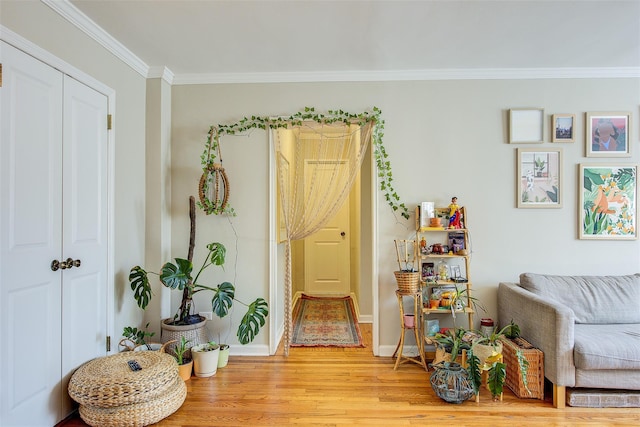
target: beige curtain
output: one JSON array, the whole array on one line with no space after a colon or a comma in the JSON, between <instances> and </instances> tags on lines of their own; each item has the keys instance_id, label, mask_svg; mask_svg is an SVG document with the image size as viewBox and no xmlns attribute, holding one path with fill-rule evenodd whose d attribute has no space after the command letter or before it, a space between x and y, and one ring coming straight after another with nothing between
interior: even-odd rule
<instances>
[{"instance_id":1,"label":"beige curtain","mask_svg":"<svg viewBox=\"0 0 640 427\"><path fill-rule=\"evenodd\" d=\"M304 122L293 127L273 130L277 163L278 184L280 209L280 240L285 241L285 309L284 352L288 356L292 329L291 241L305 238L316 232L336 214L347 199L362 162L367 146L370 142L373 123L369 121L366 125L326 124L311 122Z\"/></svg>"}]
</instances>

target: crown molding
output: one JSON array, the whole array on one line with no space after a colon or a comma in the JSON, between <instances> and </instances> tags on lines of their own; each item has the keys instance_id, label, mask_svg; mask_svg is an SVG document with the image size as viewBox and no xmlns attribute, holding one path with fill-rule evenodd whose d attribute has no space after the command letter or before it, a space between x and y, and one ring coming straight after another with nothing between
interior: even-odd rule
<instances>
[{"instance_id":1,"label":"crown molding","mask_svg":"<svg viewBox=\"0 0 640 427\"><path fill-rule=\"evenodd\" d=\"M153 66L149 68L147 78L160 78L164 80L172 86L174 79L174 75L172 71L166 67L162 66Z\"/></svg>"},{"instance_id":2,"label":"crown molding","mask_svg":"<svg viewBox=\"0 0 640 427\"><path fill-rule=\"evenodd\" d=\"M498 80L547 79L614 78L640 78L640 67L582 67L550 68L486 68L403 70L354 71L247 73L188 73L175 75L165 66L150 67L132 52L109 34L67 0L40 0L69 22L85 33L145 78L161 78L173 85L247 83L290 83L402 81L455 80Z\"/></svg>"},{"instance_id":3,"label":"crown molding","mask_svg":"<svg viewBox=\"0 0 640 427\"><path fill-rule=\"evenodd\" d=\"M141 75L146 78L149 71L149 66L121 43L113 37L83 13L67 0L40 0L42 2L97 42Z\"/></svg>"},{"instance_id":4,"label":"crown molding","mask_svg":"<svg viewBox=\"0 0 640 427\"><path fill-rule=\"evenodd\" d=\"M321 82L362 82L385 81L417 81L440 80L480 80L565 79L596 78L640 78L640 67L596 67L580 68L506 68L484 69L441 69L419 70L359 71L331 72L235 73L183 74L177 74L173 80L173 84L178 85L201 84L257 83L298 83Z\"/></svg>"}]
</instances>

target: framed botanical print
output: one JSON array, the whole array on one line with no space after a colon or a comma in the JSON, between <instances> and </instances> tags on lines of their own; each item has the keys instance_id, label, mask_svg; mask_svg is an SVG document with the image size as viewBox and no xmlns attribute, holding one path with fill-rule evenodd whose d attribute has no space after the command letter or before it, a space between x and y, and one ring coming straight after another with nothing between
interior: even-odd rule
<instances>
[{"instance_id":1,"label":"framed botanical print","mask_svg":"<svg viewBox=\"0 0 640 427\"><path fill-rule=\"evenodd\" d=\"M586 112L586 130L585 134L586 144L586 157L631 157L629 136L630 136L629 130L631 113L625 112Z\"/></svg>"},{"instance_id":2,"label":"framed botanical print","mask_svg":"<svg viewBox=\"0 0 640 427\"><path fill-rule=\"evenodd\" d=\"M580 164L579 169L579 239L601 239L628 240L637 238L636 222L637 214L636 200L637 192L637 166L626 164L608 164L594 165Z\"/></svg>"},{"instance_id":3,"label":"framed botanical print","mask_svg":"<svg viewBox=\"0 0 640 427\"><path fill-rule=\"evenodd\" d=\"M517 208L561 208L562 151L560 148L548 149L533 149L517 148Z\"/></svg>"}]
</instances>

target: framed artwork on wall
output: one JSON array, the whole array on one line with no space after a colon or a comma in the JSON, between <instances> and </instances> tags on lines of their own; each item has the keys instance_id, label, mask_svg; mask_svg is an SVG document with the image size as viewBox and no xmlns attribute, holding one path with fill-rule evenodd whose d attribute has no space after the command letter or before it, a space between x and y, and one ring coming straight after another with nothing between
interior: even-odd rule
<instances>
[{"instance_id":1,"label":"framed artwork on wall","mask_svg":"<svg viewBox=\"0 0 640 427\"><path fill-rule=\"evenodd\" d=\"M629 129L631 112L586 112L586 130L585 134L586 144L586 157L630 157Z\"/></svg>"},{"instance_id":2,"label":"framed artwork on wall","mask_svg":"<svg viewBox=\"0 0 640 427\"><path fill-rule=\"evenodd\" d=\"M533 149L517 148L517 208L562 208L561 198L562 158L562 152L561 148L547 149Z\"/></svg>"},{"instance_id":3,"label":"framed artwork on wall","mask_svg":"<svg viewBox=\"0 0 640 427\"><path fill-rule=\"evenodd\" d=\"M588 239L630 240L637 239L636 223L637 166L633 165L621 165L611 164L595 165L579 164L579 239Z\"/></svg>"},{"instance_id":4,"label":"framed artwork on wall","mask_svg":"<svg viewBox=\"0 0 640 427\"><path fill-rule=\"evenodd\" d=\"M544 108L519 108L509 110L509 143L542 143L544 139Z\"/></svg>"},{"instance_id":5,"label":"framed artwork on wall","mask_svg":"<svg viewBox=\"0 0 640 427\"><path fill-rule=\"evenodd\" d=\"M552 142L556 143L561 142L575 142L575 121L576 117L575 114L552 114Z\"/></svg>"}]
</instances>

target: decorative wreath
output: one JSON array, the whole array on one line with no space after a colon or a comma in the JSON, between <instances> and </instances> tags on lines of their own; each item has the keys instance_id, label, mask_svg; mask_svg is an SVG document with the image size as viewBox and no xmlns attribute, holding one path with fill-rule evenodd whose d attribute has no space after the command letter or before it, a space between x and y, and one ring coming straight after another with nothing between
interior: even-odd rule
<instances>
[{"instance_id":1,"label":"decorative wreath","mask_svg":"<svg viewBox=\"0 0 640 427\"><path fill-rule=\"evenodd\" d=\"M227 205L230 193L228 178L222 164L222 158L220 148L218 131L216 127L211 127L209 134L209 138L215 140L214 144L209 145L209 150L207 155L207 159L211 159L210 154L212 148L216 149L220 163L208 162L200 179L199 184L199 197L201 205L206 214L218 214L223 213ZM211 185L213 185L213 191L211 199L209 197Z\"/></svg>"}]
</instances>

